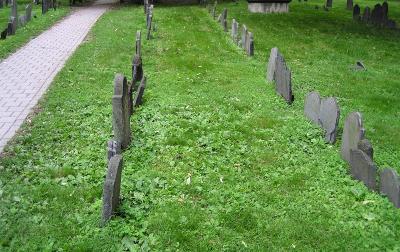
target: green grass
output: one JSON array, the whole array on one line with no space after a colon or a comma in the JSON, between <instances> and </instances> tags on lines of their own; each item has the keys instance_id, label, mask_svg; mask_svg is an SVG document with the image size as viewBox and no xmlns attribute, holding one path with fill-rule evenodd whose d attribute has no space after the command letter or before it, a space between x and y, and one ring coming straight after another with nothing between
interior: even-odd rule
<instances>
[{"instance_id":1,"label":"green grass","mask_svg":"<svg viewBox=\"0 0 400 252\"><path fill-rule=\"evenodd\" d=\"M133 138L132 146L124 153L124 167L122 180L122 204L118 215L104 228L99 228L102 186L106 168L105 143L111 136L111 100L114 74L121 71L129 77L136 30L146 27L142 7L121 7L106 13L93 28L89 40L80 47L55 80L41 106L39 114L23 127L23 132L7 149L7 156L0 160L0 247L4 250L112 251L121 250L205 251L336 250L360 251L371 250L399 250L400 213L387 199L369 191L362 184L351 179L347 166L339 157L339 143L333 146L324 143L321 130L312 126L303 116L303 96L315 88L324 95L337 95L344 115L353 110L362 110L369 136L375 147L378 164L386 163L399 168L398 140L389 132L382 132L382 126L397 132L400 123L396 121L396 79L399 63L394 60L399 50L394 43L398 35L389 31L381 32L352 24L350 13L339 7L328 13L312 9L315 2L306 4L293 2L289 16L248 14L242 1L238 6L226 4L240 22L245 22L255 34L256 56L248 59L204 10L197 7L156 7L154 16L157 23L156 39L143 42L144 69L148 79L143 105L131 119ZM275 45L279 46L293 71L295 102L291 107L275 94L273 87L264 80L267 52ZM353 73L347 68L361 57L369 71ZM345 5L344 1L336 1L334 6ZM367 93L367 97L360 95L357 90ZM369 51L373 45L379 52Z\"/></svg>"},{"instance_id":2,"label":"green grass","mask_svg":"<svg viewBox=\"0 0 400 252\"><path fill-rule=\"evenodd\" d=\"M0 40L0 59L4 58L15 51L26 43L31 39L39 34L43 31L47 29L59 20L69 13L70 9L67 5L68 1L59 1L60 7L54 12L52 8L44 15L42 15L41 10L41 5L33 5L32 14L32 19L26 26L18 28L15 35L11 36L7 36L7 40ZM11 11L11 6L5 7L0 10L0 30L3 31L7 26L9 19ZM25 15L25 6L33 1L27 0L18 0L18 15ZM37 18L34 17L35 14Z\"/></svg>"}]
</instances>

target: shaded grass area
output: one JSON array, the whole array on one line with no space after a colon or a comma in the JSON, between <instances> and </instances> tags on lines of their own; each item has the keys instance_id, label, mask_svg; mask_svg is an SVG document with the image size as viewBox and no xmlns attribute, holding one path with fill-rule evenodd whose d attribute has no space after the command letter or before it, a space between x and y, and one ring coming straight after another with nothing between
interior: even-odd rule
<instances>
[{"instance_id":1,"label":"shaded grass area","mask_svg":"<svg viewBox=\"0 0 400 252\"><path fill-rule=\"evenodd\" d=\"M32 15L32 19L26 26L18 28L15 35L11 36L7 36L7 40L0 40L0 59L4 58L26 43L31 39L50 27L56 22L69 13L70 9L67 5L69 1L59 1L60 7L54 12L52 8L44 15L42 15L41 10L41 5L37 5L33 4ZM9 19L11 11L11 6L5 7L0 10L0 30L3 31L7 26ZM33 1L24 1L17 0L18 8L18 15L25 15L25 6ZM37 18L34 17L35 14Z\"/></svg>"},{"instance_id":2,"label":"shaded grass area","mask_svg":"<svg viewBox=\"0 0 400 252\"><path fill-rule=\"evenodd\" d=\"M302 114L301 98L297 98L293 107L286 105L275 93L272 86L265 83L264 74L266 55L257 54L254 59L246 57L230 40L204 10L197 7L158 7L154 10L157 26L156 39L143 42L143 60L148 82L144 104L131 119L133 134L133 144L124 154L124 166L122 182L122 205L117 216L103 229L99 228L102 186L106 167L105 143L111 136L111 100L114 74L118 71L130 76L130 63L134 49L135 30L146 27L142 7L125 7L108 12L96 24L88 41L80 47L58 76L41 105L41 111L32 121L24 126L24 132L7 149L7 156L0 160L0 242L2 250L93 250L112 251L125 249L129 250L202 251L207 250L226 251L247 250L255 251L296 249L303 250L399 250L400 214L385 198L370 192L362 185L349 177L346 166L338 156L338 145L330 146L323 143L322 132L306 121ZM295 95L307 91L296 88ZM299 11L308 11L295 3ZM304 81L295 75L295 82Z\"/></svg>"}]
</instances>

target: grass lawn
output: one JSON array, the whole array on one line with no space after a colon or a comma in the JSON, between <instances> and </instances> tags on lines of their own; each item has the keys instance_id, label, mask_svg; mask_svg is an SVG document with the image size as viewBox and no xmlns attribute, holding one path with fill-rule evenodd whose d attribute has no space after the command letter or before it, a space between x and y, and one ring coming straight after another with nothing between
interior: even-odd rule
<instances>
[{"instance_id":1,"label":"grass lawn","mask_svg":"<svg viewBox=\"0 0 400 252\"><path fill-rule=\"evenodd\" d=\"M321 94L338 96L343 116L354 109L363 112L368 135L375 148L379 166L386 164L399 168L398 109L398 83L399 63L395 58L399 55L398 34L390 31L381 32L351 23L351 13L344 10L345 1L336 1L334 10L328 13L313 8L316 2L305 3L292 2L289 16L248 14L244 1L238 5L227 3L229 16L246 23L255 36L256 56L250 59L231 42L229 37L204 9L197 7L156 7L154 17L158 27L153 41L143 41L144 69L148 79L144 103L132 118L133 144L124 154L124 168L122 178L122 205L118 214L105 228L99 228L102 189L106 168L105 144L111 137L111 100L114 74L121 71L129 77L136 30L146 27L142 6L116 8L105 14L94 27L87 42L80 47L57 77L41 104L39 114L24 125L22 133L8 148L0 163L0 250L95 251L140 250L186 251L343 250L354 251L377 250L400 250L400 212L387 200L350 178L347 165L338 157L340 142L333 146L324 143L321 130L313 126L303 117L304 94L316 88ZM293 71L295 102L291 107L275 94L273 86L265 81L265 66L270 48L278 45ZM348 69L359 58L364 61L369 71L355 73Z\"/></svg>"},{"instance_id":2,"label":"grass lawn","mask_svg":"<svg viewBox=\"0 0 400 252\"><path fill-rule=\"evenodd\" d=\"M29 41L29 40L38 35L43 31L47 29L67 14L69 13L70 9L68 5L68 1L59 1L60 7L54 12L52 8L44 15L41 14L41 5L33 5L31 22L27 23L27 25L23 27L18 28L15 35L11 36L7 36L7 40L0 40L0 59L7 57L11 53L15 51ZM10 6L0 9L0 30L3 31L7 26L9 19L11 11L11 6ZM18 15L25 15L25 6L33 1L27 0L18 0ZM36 14L37 18L34 17Z\"/></svg>"}]
</instances>

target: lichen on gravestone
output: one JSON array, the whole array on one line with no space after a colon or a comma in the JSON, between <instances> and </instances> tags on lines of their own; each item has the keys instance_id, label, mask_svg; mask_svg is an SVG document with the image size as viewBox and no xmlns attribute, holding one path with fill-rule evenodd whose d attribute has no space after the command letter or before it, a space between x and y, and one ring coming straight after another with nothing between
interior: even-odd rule
<instances>
[{"instance_id":1,"label":"lichen on gravestone","mask_svg":"<svg viewBox=\"0 0 400 252\"><path fill-rule=\"evenodd\" d=\"M319 93L315 91L313 91L308 94L305 99L304 112L305 116L314 123L314 124L319 126L320 125L319 116L321 103L321 99Z\"/></svg>"},{"instance_id":2,"label":"lichen on gravestone","mask_svg":"<svg viewBox=\"0 0 400 252\"><path fill-rule=\"evenodd\" d=\"M292 92L291 72L286 63L282 55L278 52L277 54L276 61L276 67L274 76L275 82L275 88L276 92L282 96L286 101L288 104L292 104L294 100L294 96Z\"/></svg>"}]
</instances>

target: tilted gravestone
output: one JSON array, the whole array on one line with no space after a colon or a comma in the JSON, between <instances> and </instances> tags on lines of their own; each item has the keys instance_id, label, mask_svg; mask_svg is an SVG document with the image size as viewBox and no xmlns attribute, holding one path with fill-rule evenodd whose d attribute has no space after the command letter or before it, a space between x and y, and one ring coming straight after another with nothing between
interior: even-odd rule
<instances>
[{"instance_id":1,"label":"tilted gravestone","mask_svg":"<svg viewBox=\"0 0 400 252\"><path fill-rule=\"evenodd\" d=\"M362 151L373 161L373 149L372 145L368 139L363 139L358 142L357 148Z\"/></svg>"},{"instance_id":2,"label":"tilted gravestone","mask_svg":"<svg viewBox=\"0 0 400 252\"><path fill-rule=\"evenodd\" d=\"M337 132L340 115L340 111L336 98L332 97L328 97L321 100L321 103L319 115L319 120L322 127L325 131L325 140L326 142L331 144L335 143L337 135Z\"/></svg>"},{"instance_id":3,"label":"tilted gravestone","mask_svg":"<svg viewBox=\"0 0 400 252\"><path fill-rule=\"evenodd\" d=\"M216 12L217 2L216 0L212 9L212 16L214 20L216 17Z\"/></svg>"},{"instance_id":4,"label":"tilted gravestone","mask_svg":"<svg viewBox=\"0 0 400 252\"><path fill-rule=\"evenodd\" d=\"M361 113L357 112L351 112L347 117L345 121L343 132L341 147L341 151L340 156L341 154L342 159L350 163L350 151L353 149L358 149L358 143L363 139L364 139L365 134L365 130L363 127L362 117Z\"/></svg>"},{"instance_id":5,"label":"tilted gravestone","mask_svg":"<svg viewBox=\"0 0 400 252\"><path fill-rule=\"evenodd\" d=\"M107 159L108 161L114 156L118 154L122 154L121 145L118 141L113 140L109 140L107 143Z\"/></svg>"},{"instance_id":6,"label":"tilted gravestone","mask_svg":"<svg viewBox=\"0 0 400 252\"><path fill-rule=\"evenodd\" d=\"M347 0L347 10L353 10L353 0Z\"/></svg>"},{"instance_id":7,"label":"tilted gravestone","mask_svg":"<svg viewBox=\"0 0 400 252\"><path fill-rule=\"evenodd\" d=\"M292 93L291 72L289 68L288 68L284 59L282 55L278 52L277 55L276 60L275 79L275 88L276 92L280 94L286 101L289 105L290 104L294 101L294 97Z\"/></svg>"},{"instance_id":8,"label":"tilted gravestone","mask_svg":"<svg viewBox=\"0 0 400 252\"><path fill-rule=\"evenodd\" d=\"M377 168L376 166L367 154L366 154L362 151L358 149L351 149L350 152L350 161L351 173L354 178L358 180L363 182L368 188L372 190L376 190L376 184Z\"/></svg>"},{"instance_id":9,"label":"tilted gravestone","mask_svg":"<svg viewBox=\"0 0 400 252\"><path fill-rule=\"evenodd\" d=\"M353 20L358 21L360 20L360 11L361 11L359 6L360 5L356 4L353 9Z\"/></svg>"},{"instance_id":10,"label":"tilted gravestone","mask_svg":"<svg viewBox=\"0 0 400 252\"><path fill-rule=\"evenodd\" d=\"M6 29L1 32L1 34L0 39L4 40L5 38L6 40L8 29L7 27Z\"/></svg>"},{"instance_id":11,"label":"tilted gravestone","mask_svg":"<svg viewBox=\"0 0 400 252\"><path fill-rule=\"evenodd\" d=\"M42 14L48 13L47 12L49 7L48 6L48 1L50 0L42 0Z\"/></svg>"},{"instance_id":12,"label":"tilted gravestone","mask_svg":"<svg viewBox=\"0 0 400 252\"><path fill-rule=\"evenodd\" d=\"M26 22L27 22L31 21L32 13L32 4L28 4L28 6L27 4L25 10Z\"/></svg>"},{"instance_id":13,"label":"tilted gravestone","mask_svg":"<svg viewBox=\"0 0 400 252\"><path fill-rule=\"evenodd\" d=\"M390 168L386 168L381 172L380 177L380 193L387 196L389 200L393 203L396 208L400 208L400 180L398 175L396 171Z\"/></svg>"},{"instance_id":14,"label":"tilted gravestone","mask_svg":"<svg viewBox=\"0 0 400 252\"><path fill-rule=\"evenodd\" d=\"M319 116L321 104L321 99L319 93L315 91L313 91L308 94L305 100L304 113L306 117L310 120L316 125L320 125Z\"/></svg>"},{"instance_id":15,"label":"tilted gravestone","mask_svg":"<svg viewBox=\"0 0 400 252\"><path fill-rule=\"evenodd\" d=\"M247 33L248 33L246 25L243 25L242 28L241 46L244 50L246 48L247 40Z\"/></svg>"},{"instance_id":16,"label":"tilted gravestone","mask_svg":"<svg viewBox=\"0 0 400 252\"><path fill-rule=\"evenodd\" d=\"M236 45L238 42L238 32L239 26L238 22L234 19L232 21L231 35L232 39Z\"/></svg>"},{"instance_id":17,"label":"tilted gravestone","mask_svg":"<svg viewBox=\"0 0 400 252\"><path fill-rule=\"evenodd\" d=\"M365 9L362 17L362 21L365 23L369 23L370 21L371 15L371 11L369 7L367 6Z\"/></svg>"},{"instance_id":18,"label":"tilted gravestone","mask_svg":"<svg viewBox=\"0 0 400 252\"><path fill-rule=\"evenodd\" d=\"M133 84L135 84L140 81L142 80L143 76L143 69L142 60L140 56L141 55L136 54L133 59L132 62L132 80Z\"/></svg>"},{"instance_id":19,"label":"tilted gravestone","mask_svg":"<svg viewBox=\"0 0 400 252\"><path fill-rule=\"evenodd\" d=\"M16 17L14 18L18 19L18 10L17 1L13 1L11 8L11 15L9 16Z\"/></svg>"},{"instance_id":20,"label":"tilted gravestone","mask_svg":"<svg viewBox=\"0 0 400 252\"><path fill-rule=\"evenodd\" d=\"M143 77L139 86L137 90L136 95L134 102L134 107L138 107L138 106L142 105L143 101L143 96L146 85L147 79L146 81L146 76L143 76Z\"/></svg>"},{"instance_id":21,"label":"tilted gravestone","mask_svg":"<svg viewBox=\"0 0 400 252\"><path fill-rule=\"evenodd\" d=\"M135 48L136 46L135 51L136 55L142 56L141 55L141 32L140 30L136 32L136 35Z\"/></svg>"},{"instance_id":22,"label":"tilted gravestone","mask_svg":"<svg viewBox=\"0 0 400 252\"><path fill-rule=\"evenodd\" d=\"M225 20L227 19L227 8L224 8L224 9L222 13L222 19Z\"/></svg>"},{"instance_id":23,"label":"tilted gravestone","mask_svg":"<svg viewBox=\"0 0 400 252\"><path fill-rule=\"evenodd\" d=\"M10 22L9 20L7 31L8 35L15 35L17 28L17 20L14 16L10 17Z\"/></svg>"},{"instance_id":24,"label":"tilted gravestone","mask_svg":"<svg viewBox=\"0 0 400 252\"><path fill-rule=\"evenodd\" d=\"M112 98L112 109L113 107L112 116L112 122L114 134L114 139L121 143L121 148L126 149L130 143L131 139L130 118L129 110L129 106L128 87L126 78L121 74L117 74L114 81L114 94Z\"/></svg>"},{"instance_id":25,"label":"tilted gravestone","mask_svg":"<svg viewBox=\"0 0 400 252\"><path fill-rule=\"evenodd\" d=\"M254 39L253 34L252 32L248 32L248 38L246 39L247 43L246 47L246 51L249 57L250 56L254 56Z\"/></svg>"},{"instance_id":26,"label":"tilted gravestone","mask_svg":"<svg viewBox=\"0 0 400 252\"><path fill-rule=\"evenodd\" d=\"M275 48L272 48L270 54L267 69L267 75L266 77L268 81L272 82L274 81L274 77L276 66L276 60L278 52L278 48L277 47L273 47Z\"/></svg>"},{"instance_id":27,"label":"tilted gravestone","mask_svg":"<svg viewBox=\"0 0 400 252\"><path fill-rule=\"evenodd\" d=\"M120 198L121 178L123 166L123 159L121 155L115 155L109 160L106 178L104 183L103 194L102 224L104 225L112 216L116 211L119 205Z\"/></svg>"}]
</instances>

